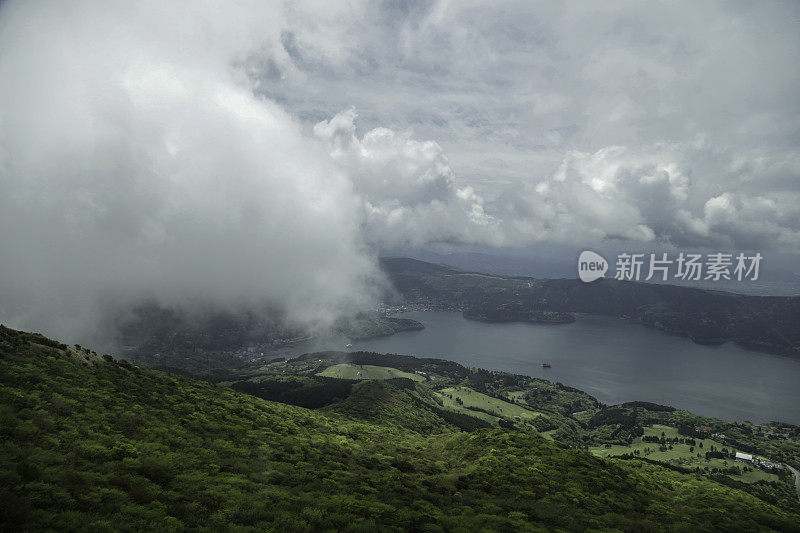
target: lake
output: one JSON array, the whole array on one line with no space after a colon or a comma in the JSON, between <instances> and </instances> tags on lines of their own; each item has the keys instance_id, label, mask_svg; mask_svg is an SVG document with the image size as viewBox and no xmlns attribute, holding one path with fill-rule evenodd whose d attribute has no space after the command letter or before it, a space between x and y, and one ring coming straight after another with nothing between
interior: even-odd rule
<instances>
[{"instance_id":1,"label":"lake","mask_svg":"<svg viewBox=\"0 0 800 533\"><path fill-rule=\"evenodd\" d=\"M467 366L506 371L556 381L578 388L609 404L640 400L669 405L696 413L730 420L760 422L776 420L800 424L800 359L756 352L729 343L719 346L699 346L688 339L612 317L580 315L575 323L558 325L513 323L491 324L464 319L458 312L409 312L401 316L417 320L426 326L425 330L399 333L390 337L352 342L351 351L360 350L403 354L452 360ZM323 350L345 350L346 341L341 339L325 339L316 342L295 346L287 355ZM542 362L550 363L552 368L542 368Z\"/></svg>"}]
</instances>

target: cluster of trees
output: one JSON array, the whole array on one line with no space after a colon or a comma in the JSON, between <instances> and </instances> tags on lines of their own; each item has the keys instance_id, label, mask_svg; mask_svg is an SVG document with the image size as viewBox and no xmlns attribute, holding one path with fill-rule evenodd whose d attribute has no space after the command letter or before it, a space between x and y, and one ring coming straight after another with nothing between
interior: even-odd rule
<instances>
[{"instance_id":1,"label":"cluster of trees","mask_svg":"<svg viewBox=\"0 0 800 533\"><path fill-rule=\"evenodd\" d=\"M322 407L340 399L348 397L355 381L312 375L306 376L279 376L263 377L256 380L247 380L235 381L230 385L233 389L268 400L311 408Z\"/></svg>"},{"instance_id":2,"label":"cluster of trees","mask_svg":"<svg viewBox=\"0 0 800 533\"><path fill-rule=\"evenodd\" d=\"M705 452L705 456L707 459L712 458L725 459L723 460L731 459L735 458L735 451L730 451L726 448L719 448L713 445L709 445L709 450Z\"/></svg>"},{"instance_id":3,"label":"cluster of trees","mask_svg":"<svg viewBox=\"0 0 800 533\"><path fill-rule=\"evenodd\" d=\"M665 435L663 431L661 437L654 435L646 435L642 436L642 441L647 442L661 444L685 444L693 447L697 445L696 440L692 438L666 437Z\"/></svg>"}]
</instances>

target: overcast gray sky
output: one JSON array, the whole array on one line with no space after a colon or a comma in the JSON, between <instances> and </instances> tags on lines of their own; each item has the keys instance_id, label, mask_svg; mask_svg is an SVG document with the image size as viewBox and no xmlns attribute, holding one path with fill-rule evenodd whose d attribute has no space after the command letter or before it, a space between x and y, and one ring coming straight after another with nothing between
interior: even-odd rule
<instances>
[{"instance_id":1,"label":"overcast gray sky","mask_svg":"<svg viewBox=\"0 0 800 533\"><path fill-rule=\"evenodd\" d=\"M610 237L716 247L798 248L799 240L800 144L800 5L796 2L525 2L520 3L456 2L387 2L320 16L313 8L293 10L275 53L256 55L247 67L259 93L276 100L302 120L317 122L353 105L358 112L356 136L381 126L420 140L433 140L440 145L459 186L472 186L483 199L486 212L502 219L503 237L508 244L545 239L591 242Z\"/></svg>"},{"instance_id":2,"label":"overcast gray sky","mask_svg":"<svg viewBox=\"0 0 800 533\"><path fill-rule=\"evenodd\" d=\"M68 335L106 315L105 309L152 295L168 306L200 301L231 307L276 304L301 323L324 323L339 311L364 307L375 294L375 248L441 242L510 246L547 242L585 246L609 241L646 245L796 252L800 244L800 5L796 2L289 2L222 2L8 1L0 7L0 321Z\"/></svg>"}]
</instances>

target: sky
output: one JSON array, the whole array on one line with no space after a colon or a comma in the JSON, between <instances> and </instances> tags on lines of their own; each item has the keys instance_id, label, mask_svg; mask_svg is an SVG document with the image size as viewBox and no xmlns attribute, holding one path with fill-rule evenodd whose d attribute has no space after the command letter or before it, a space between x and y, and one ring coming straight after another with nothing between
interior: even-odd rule
<instances>
[{"instance_id":1,"label":"sky","mask_svg":"<svg viewBox=\"0 0 800 533\"><path fill-rule=\"evenodd\" d=\"M371 304L383 283L375 250L440 244L523 248L547 243L588 247L608 244L797 253L800 241L800 9L797 2L387 2L221 2L7 1L0 7L0 322L83 340L124 309L147 297L169 306L240 309L272 306L299 324L318 325Z\"/></svg>"}]
</instances>

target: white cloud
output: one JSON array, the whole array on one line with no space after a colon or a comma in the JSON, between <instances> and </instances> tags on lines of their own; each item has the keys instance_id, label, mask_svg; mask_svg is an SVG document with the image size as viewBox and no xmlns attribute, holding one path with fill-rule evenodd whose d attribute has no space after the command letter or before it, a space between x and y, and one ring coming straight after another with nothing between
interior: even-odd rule
<instances>
[{"instance_id":1,"label":"white cloud","mask_svg":"<svg viewBox=\"0 0 800 533\"><path fill-rule=\"evenodd\" d=\"M482 199L468 187L458 186L441 147L435 141L417 141L409 134L378 127L357 138L353 110L340 113L314 127L292 115L278 100L254 93L251 79L244 75L257 57L281 72L300 75L296 62L344 62L349 50L340 34L297 22L309 16L301 7L242 2L229 6L202 5L190 10L159 3L86 2L65 10L59 3L7 3L0 16L0 94L0 154L0 183L0 247L8 252L0 255L0 318L22 327L41 328L58 337L85 339L118 309L152 296L165 305L200 304L235 309L271 306L287 312L289 319L311 326L368 306L381 281L371 246L436 241L491 241L494 221L483 212ZM307 35L309 28L317 46L313 55L295 47L293 34Z\"/></svg>"},{"instance_id":2,"label":"white cloud","mask_svg":"<svg viewBox=\"0 0 800 533\"><path fill-rule=\"evenodd\" d=\"M761 249L766 242L771 243L771 247L791 250L800 248L800 232L795 229L800 221L800 195L796 193L763 196L763 195L752 196L732 193L724 193L707 200L704 206L704 220L712 232L716 232L734 246L751 249Z\"/></svg>"},{"instance_id":3,"label":"white cloud","mask_svg":"<svg viewBox=\"0 0 800 533\"><path fill-rule=\"evenodd\" d=\"M64 338L80 338L95 330L109 309L153 296L166 305L180 305L189 300L229 308L275 306L303 324L326 322L340 312L366 307L379 274L363 242L358 198L353 195L351 181L301 125L274 102L256 97L230 67L229 60L256 43L239 37L239 18L266 13L231 11L196 14L149 5L141 10L103 3L62 11L57 3L4 5L0 38L0 107L2 150L14 156L3 159L0 182L5 193L0 198L0 317L23 327L44 328Z\"/></svg>"},{"instance_id":4,"label":"white cloud","mask_svg":"<svg viewBox=\"0 0 800 533\"><path fill-rule=\"evenodd\" d=\"M800 245L800 212L797 192L769 193L769 187L753 193L725 192L717 195L709 184L720 183L726 175L742 189L752 185L747 177L758 161L742 164L742 155L712 151L701 139L686 143L665 143L633 149L621 146L606 147L593 153L573 151L567 153L558 169L553 175L505 198L508 206L503 218L512 241L553 240L577 244L598 243L611 240L627 240L679 246L701 246L723 248L796 250ZM787 169L792 160L782 162L774 154L771 162L780 169ZM766 172L760 183L769 182ZM697 177L697 171L709 172Z\"/></svg>"},{"instance_id":5,"label":"white cloud","mask_svg":"<svg viewBox=\"0 0 800 533\"><path fill-rule=\"evenodd\" d=\"M408 133L400 134L386 128L377 128L365 133L361 139L357 137L354 121L357 115L352 108L314 126L315 136L326 143L332 157L352 181L354 190L362 200L365 217L365 239L370 243L388 245L409 244L414 245L438 241L479 242L496 242L500 237L496 221L484 212L482 199L469 187L458 187L452 170L440 146L435 141L416 141Z\"/></svg>"}]
</instances>

